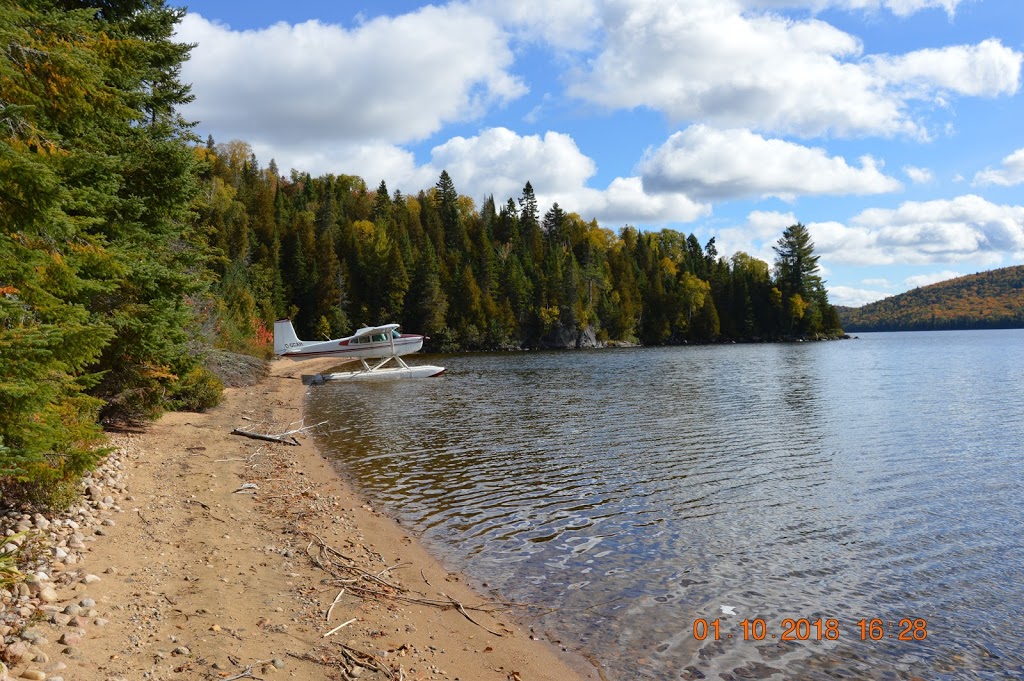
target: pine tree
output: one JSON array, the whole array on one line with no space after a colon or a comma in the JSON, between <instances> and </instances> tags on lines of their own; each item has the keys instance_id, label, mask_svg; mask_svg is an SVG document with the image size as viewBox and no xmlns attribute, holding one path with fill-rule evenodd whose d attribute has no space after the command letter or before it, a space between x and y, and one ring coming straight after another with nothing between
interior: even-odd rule
<instances>
[{"instance_id":1,"label":"pine tree","mask_svg":"<svg viewBox=\"0 0 1024 681\"><path fill-rule=\"evenodd\" d=\"M776 284L782 293L788 333L807 333L816 335L824 332L823 321L829 305L823 281L819 275L818 256L814 254L814 245L809 232L804 225L798 223L787 228L773 249L776 253Z\"/></svg>"},{"instance_id":2,"label":"pine tree","mask_svg":"<svg viewBox=\"0 0 1024 681\"><path fill-rule=\"evenodd\" d=\"M211 277L206 247L188 212L200 168L187 125L176 109L190 99L187 86L179 81L180 66L192 47L172 41L173 28L185 11L165 7L162 2L137 0L121 2L65 2L59 9L46 3L0 3L0 100L7 134L0 141L0 450L0 476L32 484L49 495L90 466L99 434L95 421L99 411L108 418L136 418L151 415L178 395L201 359L192 346L198 332L194 302L202 298Z\"/></svg>"},{"instance_id":3,"label":"pine tree","mask_svg":"<svg viewBox=\"0 0 1024 681\"><path fill-rule=\"evenodd\" d=\"M447 249L455 253L464 254L468 249L468 240L459 205L459 197L456 191L452 180L446 170L442 170L439 180L436 185L439 214L444 232L444 238Z\"/></svg>"},{"instance_id":4,"label":"pine tree","mask_svg":"<svg viewBox=\"0 0 1024 681\"><path fill-rule=\"evenodd\" d=\"M773 248L776 254L776 280L785 297L797 294L809 299L822 287L818 264L819 256L814 254L814 245L809 232L804 225L798 223L787 228Z\"/></svg>"}]
</instances>

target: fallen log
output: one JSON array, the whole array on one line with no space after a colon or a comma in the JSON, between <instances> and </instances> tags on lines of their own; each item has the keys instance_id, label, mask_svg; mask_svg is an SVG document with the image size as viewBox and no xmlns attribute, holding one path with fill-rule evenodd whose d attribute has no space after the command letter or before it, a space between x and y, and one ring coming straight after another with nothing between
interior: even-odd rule
<instances>
[{"instance_id":1,"label":"fallen log","mask_svg":"<svg viewBox=\"0 0 1024 681\"><path fill-rule=\"evenodd\" d=\"M258 433L235 428L237 429L231 430L231 434L262 440L281 443L292 446L298 446L301 444L293 437L288 437L281 435L274 435Z\"/></svg>"}]
</instances>

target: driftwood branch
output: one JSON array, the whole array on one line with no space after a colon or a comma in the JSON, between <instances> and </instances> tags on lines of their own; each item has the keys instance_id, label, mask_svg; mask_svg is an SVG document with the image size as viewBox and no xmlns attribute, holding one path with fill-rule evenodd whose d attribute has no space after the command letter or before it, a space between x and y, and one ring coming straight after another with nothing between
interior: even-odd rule
<instances>
[{"instance_id":1,"label":"driftwood branch","mask_svg":"<svg viewBox=\"0 0 1024 681\"><path fill-rule=\"evenodd\" d=\"M231 433L233 435L237 435L255 439L280 443L292 446L298 446L301 444L293 437L289 437L285 435L275 435L258 433L235 428Z\"/></svg>"}]
</instances>

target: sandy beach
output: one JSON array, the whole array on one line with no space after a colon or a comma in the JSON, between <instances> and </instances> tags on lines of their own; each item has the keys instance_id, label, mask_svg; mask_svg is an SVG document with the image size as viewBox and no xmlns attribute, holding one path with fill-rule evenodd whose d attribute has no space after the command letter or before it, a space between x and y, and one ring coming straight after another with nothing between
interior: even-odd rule
<instances>
[{"instance_id":1,"label":"sandy beach","mask_svg":"<svg viewBox=\"0 0 1024 681\"><path fill-rule=\"evenodd\" d=\"M32 652L8 658L11 677L64 680L293 678L298 679L440 679L525 681L599 679L600 673L581 659L513 622L520 610L484 598L436 561L394 521L366 504L318 453L308 433L295 433L298 447L232 435L232 429L278 434L301 427L304 387L301 377L330 367L329 359L302 363L273 362L270 376L255 386L226 389L223 404L206 413L171 413L138 433L114 435L126 481L109 503L95 502L105 520L101 528L78 540L80 562L53 567L54 588L29 627Z\"/></svg>"}]
</instances>

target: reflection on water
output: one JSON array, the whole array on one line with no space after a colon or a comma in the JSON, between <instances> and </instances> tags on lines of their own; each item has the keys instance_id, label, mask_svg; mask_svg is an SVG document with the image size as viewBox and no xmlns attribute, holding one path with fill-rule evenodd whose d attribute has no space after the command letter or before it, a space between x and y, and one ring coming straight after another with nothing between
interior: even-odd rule
<instances>
[{"instance_id":1,"label":"reflection on water","mask_svg":"<svg viewBox=\"0 0 1024 681\"><path fill-rule=\"evenodd\" d=\"M1024 437L1024 332L1020 331L866 334L852 342L641 349L444 357L448 373L437 380L316 386L310 397L310 420L330 420L333 432L319 444L371 499L418 531L432 552L513 600L553 606L540 625L567 644L592 652L614 679L729 678L1001 678L1024 674L1024 555L1021 540ZM782 619L838 620L838 640L781 641ZM898 641L903 618L926 620L925 640ZM720 641L694 639L694 619L719 620ZM764 640L743 640L742 620L764 619ZM862 641L858 621L882 620L881 639Z\"/></svg>"}]
</instances>

